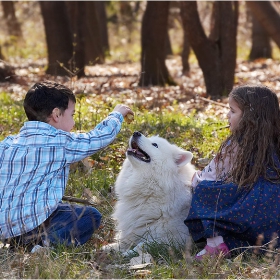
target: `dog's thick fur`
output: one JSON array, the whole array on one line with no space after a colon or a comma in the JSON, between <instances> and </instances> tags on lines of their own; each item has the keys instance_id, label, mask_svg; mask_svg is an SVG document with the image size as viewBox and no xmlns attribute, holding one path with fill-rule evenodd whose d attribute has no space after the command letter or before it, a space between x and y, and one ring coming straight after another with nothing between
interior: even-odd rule
<instances>
[{"instance_id":1,"label":"dog's thick fur","mask_svg":"<svg viewBox=\"0 0 280 280\"><path fill-rule=\"evenodd\" d=\"M148 138L139 132L134 132L129 142L129 148L126 153L127 157L117 178L115 185L115 192L117 196L117 200L114 211L112 216L115 220L117 229L116 243L111 245L113 249L124 252L133 246L137 246L140 243L153 242L169 244L184 245L189 238L188 227L183 223L189 212L191 200L191 179L195 171L194 167L190 163L192 157L192 153L179 148L175 145L171 144L166 140L158 136Z\"/></svg>"}]
</instances>

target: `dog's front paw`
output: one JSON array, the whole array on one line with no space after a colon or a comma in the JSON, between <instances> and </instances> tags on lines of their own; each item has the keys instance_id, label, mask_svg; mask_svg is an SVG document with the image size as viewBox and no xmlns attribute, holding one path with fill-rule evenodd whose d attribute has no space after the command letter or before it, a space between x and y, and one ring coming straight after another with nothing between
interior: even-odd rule
<instances>
[{"instance_id":1,"label":"dog's front paw","mask_svg":"<svg viewBox=\"0 0 280 280\"><path fill-rule=\"evenodd\" d=\"M117 252L121 251L120 244L121 243L116 242L114 243L108 244L101 247L101 250L107 252L115 251Z\"/></svg>"}]
</instances>

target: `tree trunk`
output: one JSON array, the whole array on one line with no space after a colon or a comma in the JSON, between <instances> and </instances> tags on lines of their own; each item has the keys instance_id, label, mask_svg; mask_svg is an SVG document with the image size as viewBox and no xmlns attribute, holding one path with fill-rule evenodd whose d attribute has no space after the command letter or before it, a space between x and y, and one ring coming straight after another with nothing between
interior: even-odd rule
<instances>
[{"instance_id":1,"label":"tree trunk","mask_svg":"<svg viewBox=\"0 0 280 280\"><path fill-rule=\"evenodd\" d=\"M1 1L2 6L5 20L7 24L8 30L9 35L12 36L19 38L23 36L22 35L21 27L16 17L15 13L14 2L12 1Z\"/></svg>"},{"instance_id":2,"label":"tree trunk","mask_svg":"<svg viewBox=\"0 0 280 280\"><path fill-rule=\"evenodd\" d=\"M94 1L86 1L85 4L86 4L85 17L85 22L84 31L83 29L85 40L86 64L89 65L93 65L99 63L104 63L105 57L105 51L102 47L102 40L101 31L102 33L99 17L97 14L96 2Z\"/></svg>"},{"instance_id":3,"label":"tree trunk","mask_svg":"<svg viewBox=\"0 0 280 280\"><path fill-rule=\"evenodd\" d=\"M183 75L189 75L190 70L189 57L191 51L191 47L189 41L186 30L183 27L182 17L183 17L182 13L182 9L180 9L180 16L178 19L180 23L183 30L183 47L181 55L182 67L182 71ZM180 6L180 3L179 4Z\"/></svg>"},{"instance_id":4,"label":"tree trunk","mask_svg":"<svg viewBox=\"0 0 280 280\"><path fill-rule=\"evenodd\" d=\"M266 31L270 37L274 40L278 47L280 48L280 16L276 10L275 10L270 1L248 1L246 3L255 17Z\"/></svg>"},{"instance_id":5,"label":"tree trunk","mask_svg":"<svg viewBox=\"0 0 280 280\"><path fill-rule=\"evenodd\" d=\"M167 32L168 15L169 7L169 1L148 1L146 9L142 20L141 41L142 50L141 53L141 77L139 83L140 86L145 86L156 85L163 86L167 84L174 84L168 72L168 70L165 64L165 59L166 51L165 47Z\"/></svg>"},{"instance_id":6,"label":"tree trunk","mask_svg":"<svg viewBox=\"0 0 280 280\"><path fill-rule=\"evenodd\" d=\"M166 36L165 45L165 53L167 57L167 55L171 55L173 54L171 42L170 37L168 31L168 27L166 31L167 32Z\"/></svg>"},{"instance_id":7,"label":"tree trunk","mask_svg":"<svg viewBox=\"0 0 280 280\"><path fill-rule=\"evenodd\" d=\"M128 32L127 41L130 42L131 42L131 34L133 30L133 21L135 20L132 7L131 6L129 1L119 1L119 16L120 22L119 22L121 26L125 26Z\"/></svg>"},{"instance_id":8,"label":"tree trunk","mask_svg":"<svg viewBox=\"0 0 280 280\"><path fill-rule=\"evenodd\" d=\"M182 69L183 75L188 75L188 74L190 71L189 59L190 51L191 50L189 41L187 35L187 34L184 30L183 45L183 50L181 55L182 63Z\"/></svg>"},{"instance_id":9,"label":"tree trunk","mask_svg":"<svg viewBox=\"0 0 280 280\"><path fill-rule=\"evenodd\" d=\"M249 57L250 60L254 60L260 58L272 58L272 50L270 42L270 38L267 33L266 31L258 21L254 15L255 14L249 13L251 14L252 24L252 45Z\"/></svg>"},{"instance_id":10,"label":"tree trunk","mask_svg":"<svg viewBox=\"0 0 280 280\"><path fill-rule=\"evenodd\" d=\"M85 48L85 30L84 30L86 23L86 3L83 1L72 1L68 3L71 5L72 15L72 22L73 44L73 57L71 63L72 61L72 71L76 74L78 78L85 76L85 63L86 59Z\"/></svg>"},{"instance_id":11,"label":"tree trunk","mask_svg":"<svg viewBox=\"0 0 280 280\"><path fill-rule=\"evenodd\" d=\"M47 47L48 51L48 66L46 72L47 74L56 75L61 75L66 76L68 72L63 68L69 69L69 61L72 56L72 44L70 26L66 9L65 2L63 1L39 1L43 18L46 36Z\"/></svg>"},{"instance_id":12,"label":"tree trunk","mask_svg":"<svg viewBox=\"0 0 280 280\"><path fill-rule=\"evenodd\" d=\"M85 76L84 69L86 65L93 65L97 63L103 63L105 55L104 54L105 50L102 50L101 35L99 24L97 16L96 6L96 2L92 1L67 1L68 12L72 23L71 27L73 35L74 49L74 54L72 62L72 67L77 74L78 78Z\"/></svg>"},{"instance_id":13,"label":"tree trunk","mask_svg":"<svg viewBox=\"0 0 280 280\"><path fill-rule=\"evenodd\" d=\"M208 39L201 24L197 9L197 5L196 1L181 1L181 10L184 28L192 48L198 60L199 65L203 72L207 94L213 97L227 95L232 89L234 81L234 74L236 63L236 46L238 10L238 3L234 1L215 1L213 7L213 27Z\"/></svg>"},{"instance_id":14,"label":"tree trunk","mask_svg":"<svg viewBox=\"0 0 280 280\"><path fill-rule=\"evenodd\" d=\"M103 49L104 54L109 53L110 50L108 37L107 18L105 3L104 1L97 1L95 2L97 14L100 29L101 39L102 51Z\"/></svg>"}]
</instances>

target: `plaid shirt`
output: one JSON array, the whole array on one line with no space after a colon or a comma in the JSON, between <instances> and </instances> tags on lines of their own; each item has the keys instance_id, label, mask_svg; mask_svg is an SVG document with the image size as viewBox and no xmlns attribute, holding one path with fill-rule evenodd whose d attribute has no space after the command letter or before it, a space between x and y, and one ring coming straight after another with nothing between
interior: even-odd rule
<instances>
[{"instance_id":1,"label":"plaid shirt","mask_svg":"<svg viewBox=\"0 0 280 280\"><path fill-rule=\"evenodd\" d=\"M123 120L123 116L118 112L111 112L109 116L88 133L71 133L60 130L44 122L31 121L25 122L18 135L13 136L9 136L0 143L0 238L7 238L21 235L37 227L45 221L52 213L56 208L64 193L69 174L70 164L83 159L88 156L92 155L112 142L120 130Z\"/></svg>"}]
</instances>

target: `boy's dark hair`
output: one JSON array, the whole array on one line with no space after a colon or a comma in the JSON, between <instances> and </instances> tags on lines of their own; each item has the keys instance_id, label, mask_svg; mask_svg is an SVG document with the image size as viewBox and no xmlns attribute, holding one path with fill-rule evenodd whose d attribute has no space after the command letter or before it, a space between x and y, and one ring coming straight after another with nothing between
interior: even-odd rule
<instances>
[{"instance_id":1,"label":"boy's dark hair","mask_svg":"<svg viewBox=\"0 0 280 280\"><path fill-rule=\"evenodd\" d=\"M27 117L29 121L37 121L48 122L48 119L52 112L54 108L59 108L63 114L68 107L69 99L76 104L76 100L75 96L71 90L65 86L54 82L48 81L38 83L34 84L28 91L25 97L24 102L24 109Z\"/></svg>"}]
</instances>

